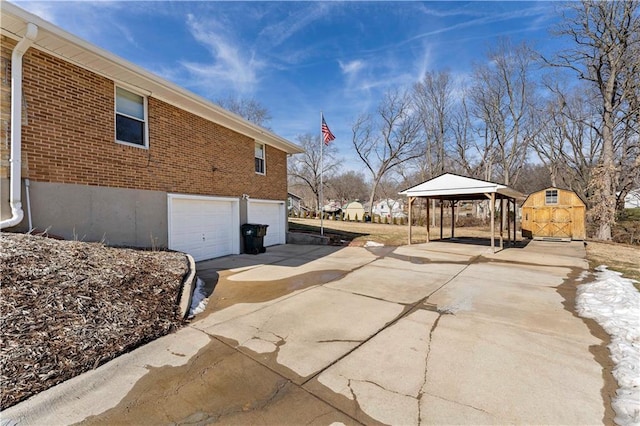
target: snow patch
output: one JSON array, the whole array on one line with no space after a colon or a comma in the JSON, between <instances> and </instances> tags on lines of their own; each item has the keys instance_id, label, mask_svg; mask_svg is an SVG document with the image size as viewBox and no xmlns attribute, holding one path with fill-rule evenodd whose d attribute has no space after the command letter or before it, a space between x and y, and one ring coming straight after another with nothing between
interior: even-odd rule
<instances>
[{"instance_id":1,"label":"snow patch","mask_svg":"<svg viewBox=\"0 0 640 426\"><path fill-rule=\"evenodd\" d=\"M598 322L611 337L611 342L608 346L614 366L613 375L619 386L611 404L616 414L615 423L622 426L631 425L640 425L640 293L633 285L634 280L623 278L621 273L609 270L604 265L596 268L596 281L591 283L583 284L577 287L576 310L579 315L585 318L591 318Z\"/></svg>"},{"instance_id":2,"label":"snow patch","mask_svg":"<svg viewBox=\"0 0 640 426\"><path fill-rule=\"evenodd\" d=\"M582 272L578 277L576 280L578 282L583 281L589 277L590 273L587 271L582 271Z\"/></svg>"},{"instance_id":3,"label":"snow patch","mask_svg":"<svg viewBox=\"0 0 640 426\"><path fill-rule=\"evenodd\" d=\"M205 283L201 278L197 277L196 286L193 294L190 308L188 318L191 319L196 315L202 313L205 309L208 303L209 299L206 294Z\"/></svg>"},{"instance_id":4,"label":"snow patch","mask_svg":"<svg viewBox=\"0 0 640 426\"><path fill-rule=\"evenodd\" d=\"M383 247L384 245L384 244L372 241L367 241L364 246L365 247Z\"/></svg>"}]
</instances>

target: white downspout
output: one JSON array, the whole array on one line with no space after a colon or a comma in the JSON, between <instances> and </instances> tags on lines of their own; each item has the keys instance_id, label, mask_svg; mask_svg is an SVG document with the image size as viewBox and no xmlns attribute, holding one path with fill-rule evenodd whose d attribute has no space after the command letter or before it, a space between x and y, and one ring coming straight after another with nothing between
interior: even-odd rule
<instances>
[{"instance_id":1,"label":"white downspout","mask_svg":"<svg viewBox=\"0 0 640 426\"><path fill-rule=\"evenodd\" d=\"M15 47L12 53L11 66L11 141L10 174L10 204L12 213L12 217L6 220L0 221L0 228L5 228L18 225L22 220L24 216L21 200L21 143L22 121L22 59L24 54L34 42L38 32L38 27L32 23L28 23L26 33L23 39L21 39Z\"/></svg>"}]
</instances>

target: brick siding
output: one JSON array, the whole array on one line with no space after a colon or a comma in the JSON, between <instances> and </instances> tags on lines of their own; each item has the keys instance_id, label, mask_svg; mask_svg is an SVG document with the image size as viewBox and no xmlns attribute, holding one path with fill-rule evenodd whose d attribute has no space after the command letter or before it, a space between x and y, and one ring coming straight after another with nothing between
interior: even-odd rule
<instances>
[{"instance_id":1,"label":"brick siding","mask_svg":"<svg viewBox=\"0 0 640 426\"><path fill-rule=\"evenodd\" d=\"M27 177L35 181L92 185L206 195L229 196L240 196L245 193L254 198L285 200L287 192L286 181L286 153L270 146L266 146L266 175L255 174L254 140L217 124L152 97L148 98L149 150L116 143L114 133L114 82L108 79L38 50L30 48L23 58L24 96L26 103L26 119L23 123L23 168ZM10 53L16 43L2 36L2 61L10 61ZM3 86L2 120L8 120L10 113ZM3 158L7 147L2 144Z\"/></svg>"}]
</instances>

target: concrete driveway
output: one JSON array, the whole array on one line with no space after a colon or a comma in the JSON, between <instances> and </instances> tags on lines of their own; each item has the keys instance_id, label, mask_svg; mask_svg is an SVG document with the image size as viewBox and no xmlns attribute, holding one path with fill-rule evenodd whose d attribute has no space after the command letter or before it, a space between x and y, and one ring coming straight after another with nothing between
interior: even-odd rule
<instances>
[{"instance_id":1,"label":"concrete driveway","mask_svg":"<svg viewBox=\"0 0 640 426\"><path fill-rule=\"evenodd\" d=\"M199 276L220 279L206 311L187 327L1 413L3 419L21 420L22 424L60 423L111 424L333 424L570 424L581 425L611 423L609 396L616 386L607 370L606 335L594 324L572 314L574 289L587 268L583 243L531 242L523 248L510 248L494 254L485 246L460 240L390 248L335 247L286 245L269 248L266 254L233 256L199 263Z\"/></svg>"}]
</instances>

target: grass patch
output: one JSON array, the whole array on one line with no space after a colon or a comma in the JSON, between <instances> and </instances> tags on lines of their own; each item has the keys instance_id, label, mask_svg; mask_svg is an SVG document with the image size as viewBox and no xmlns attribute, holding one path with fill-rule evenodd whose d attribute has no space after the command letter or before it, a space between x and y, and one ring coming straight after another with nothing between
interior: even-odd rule
<instances>
[{"instance_id":1,"label":"grass patch","mask_svg":"<svg viewBox=\"0 0 640 426\"><path fill-rule=\"evenodd\" d=\"M591 241L587 242L587 259L591 270L601 265L605 265L610 269L622 273L624 277L636 280L635 287L640 290L640 246L634 246L616 243Z\"/></svg>"},{"instance_id":2,"label":"grass patch","mask_svg":"<svg viewBox=\"0 0 640 426\"><path fill-rule=\"evenodd\" d=\"M350 242L360 237L366 236L368 234L365 234L337 229L326 226L327 220L324 223L324 235L329 237L332 243L337 243L341 241ZM320 235L321 231L320 225L318 220L318 225L305 223L289 222L289 231L294 232L308 233L316 235Z\"/></svg>"},{"instance_id":3,"label":"grass patch","mask_svg":"<svg viewBox=\"0 0 640 426\"><path fill-rule=\"evenodd\" d=\"M339 243L357 245L364 245L368 240L390 246L396 246L407 244L408 234L408 227L405 225L396 225L372 223L354 222L335 220L323 220L324 234L331 238L332 243ZM320 235L320 220L316 219L309 219L289 218L289 230L295 232L305 232ZM414 227L414 242L426 242L426 232L424 228Z\"/></svg>"}]
</instances>

